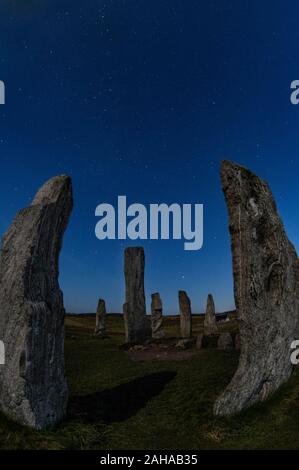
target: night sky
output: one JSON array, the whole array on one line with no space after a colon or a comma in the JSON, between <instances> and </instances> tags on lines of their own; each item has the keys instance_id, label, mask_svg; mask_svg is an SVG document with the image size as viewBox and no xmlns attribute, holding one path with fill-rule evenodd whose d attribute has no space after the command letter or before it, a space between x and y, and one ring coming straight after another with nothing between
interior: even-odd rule
<instances>
[{"instance_id":1,"label":"night sky","mask_svg":"<svg viewBox=\"0 0 299 470\"><path fill-rule=\"evenodd\" d=\"M228 158L248 167L269 182L290 238L299 250L298 212L299 200L298 179L299 107L290 104L290 83L299 77L299 57L298 2L242 0L229 1L169 0L89 0L83 3L76 0L2 0L0 8L0 79L6 83L6 104L0 107L0 235L4 233L18 210L27 205L43 182L56 174L68 174L73 178L75 206L60 258L60 283L64 293L67 312L94 312L99 297L105 297L108 311L120 312L124 301L123 250L128 245L144 245L146 257L146 290L148 306L151 292L160 291L166 313L177 313L177 291L184 288L189 294L194 312L204 311L208 292L213 293L218 312L234 307L230 246L226 209L219 178L220 160ZM127 195L128 203L204 203L204 248L199 251L183 251L183 241L98 241L95 236L95 208L101 201L116 205L118 195Z\"/></svg>"}]
</instances>

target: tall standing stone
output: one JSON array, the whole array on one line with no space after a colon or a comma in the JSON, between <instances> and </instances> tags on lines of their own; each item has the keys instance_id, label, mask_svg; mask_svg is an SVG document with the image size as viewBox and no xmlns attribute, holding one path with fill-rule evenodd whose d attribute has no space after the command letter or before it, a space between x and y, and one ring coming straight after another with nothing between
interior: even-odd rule
<instances>
[{"instance_id":1,"label":"tall standing stone","mask_svg":"<svg viewBox=\"0 0 299 470\"><path fill-rule=\"evenodd\" d=\"M146 316L146 309L144 287L144 273L145 259L143 247L130 247L125 249L125 260L124 267L126 290L126 301L124 309L124 313L125 329L127 333L126 341L130 343L141 343L150 338L151 336L151 331L150 324Z\"/></svg>"},{"instance_id":2,"label":"tall standing stone","mask_svg":"<svg viewBox=\"0 0 299 470\"><path fill-rule=\"evenodd\" d=\"M0 405L2 412L12 419L36 429L43 429L60 421L65 414L68 395L64 364L64 316L63 295L58 284L58 261L63 237L73 205L71 179L66 176L59 176L51 179L40 189L29 207L20 211L3 238L0 261L0 338L5 344L6 359L5 366L0 368Z\"/></svg>"},{"instance_id":3,"label":"tall standing stone","mask_svg":"<svg viewBox=\"0 0 299 470\"><path fill-rule=\"evenodd\" d=\"M191 302L185 291L179 291L179 297L180 319L180 325L181 335L183 338L187 338L191 337L192 331L192 319L191 306Z\"/></svg>"},{"instance_id":4,"label":"tall standing stone","mask_svg":"<svg viewBox=\"0 0 299 470\"><path fill-rule=\"evenodd\" d=\"M268 185L253 173L238 165L225 161L222 165L221 174L223 189L228 207L233 263L234 285L235 300L239 317L241 341L242 345L238 369L229 385L215 403L214 412L218 415L225 415L237 412L257 402L265 399L290 377L292 369L290 358L290 346L295 337L298 324L298 284L297 257L295 249L288 239Z\"/></svg>"},{"instance_id":5,"label":"tall standing stone","mask_svg":"<svg viewBox=\"0 0 299 470\"><path fill-rule=\"evenodd\" d=\"M155 293L151 295L152 300L151 305L151 316L152 334L152 338L155 339L159 339L164 338L165 334L162 328L163 320L163 308L161 299L159 293Z\"/></svg>"},{"instance_id":6,"label":"tall standing stone","mask_svg":"<svg viewBox=\"0 0 299 470\"><path fill-rule=\"evenodd\" d=\"M106 332L106 311L105 300L103 299L99 299L97 308L96 317L95 335L104 336L105 336Z\"/></svg>"},{"instance_id":7,"label":"tall standing stone","mask_svg":"<svg viewBox=\"0 0 299 470\"><path fill-rule=\"evenodd\" d=\"M216 321L215 306L213 297L210 293L208 296L207 303L206 312L204 322L204 333L205 335L209 335L216 334L218 330Z\"/></svg>"}]
</instances>

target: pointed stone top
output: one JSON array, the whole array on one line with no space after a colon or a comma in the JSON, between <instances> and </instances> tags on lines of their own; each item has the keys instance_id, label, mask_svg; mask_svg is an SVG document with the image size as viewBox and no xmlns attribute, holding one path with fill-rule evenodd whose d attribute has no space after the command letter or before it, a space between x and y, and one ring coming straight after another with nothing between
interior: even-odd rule
<instances>
[{"instance_id":1,"label":"pointed stone top","mask_svg":"<svg viewBox=\"0 0 299 470\"><path fill-rule=\"evenodd\" d=\"M45 205L58 202L61 197L69 197L72 201L72 182L70 177L65 175L56 176L47 181L39 190L35 196L32 202L31 206L38 205Z\"/></svg>"},{"instance_id":2,"label":"pointed stone top","mask_svg":"<svg viewBox=\"0 0 299 470\"><path fill-rule=\"evenodd\" d=\"M208 294L207 303L206 314L209 315L215 315L215 305L214 301L213 296L212 294Z\"/></svg>"},{"instance_id":3,"label":"pointed stone top","mask_svg":"<svg viewBox=\"0 0 299 470\"><path fill-rule=\"evenodd\" d=\"M207 313L211 313L215 314L215 307L214 298L211 293L210 295L209 293L207 303Z\"/></svg>"},{"instance_id":4,"label":"pointed stone top","mask_svg":"<svg viewBox=\"0 0 299 470\"><path fill-rule=\"evenodd\" d=\"M226 159L221 161L221 170L228 170L232 168L237 167L242 168L241 165L238 164L230 160L226 160Z\"/></svg>"},{"instance_id":5,"label":"pointed stone top","mask_svg":"<svg viewBox=\"0 0 299 470\"><path fill-rule=\"evenodd\" d=\"M179 296L179 301L181 306L185 305L189 305L190 307L191 303L190 298L188 296L186 291L180 290L178 294Z\"/></svg>"},{"instance_id":6,"label":"pointed stone top","mask_svg":"<svg viewBox=\"0 0 299 470\"><path fill-rule=\"evenodd\" d=\"M236 193L237 189L241 189L241 181L246 181L252 184L256 183L260 187L261 185L265 187L269 190L268 184L249 169L232 161L226 160L221 161L221 169L220 171L223 188L225 192L228 190L232 192Z\"/></svg>"},{"instance_id":7,"label":"pointed stone top","mask_svg":"<svg viewBox=\"0 0 299 470\"><path fill-rule=\"evenodd\" d=\"M182 290L179 290L179 296L187 296L187 295L186 291Z\"/></svg>"},{"instance_id":8,"label":"pointed stone top","mask_svg":"<svg viewBox=\"0 0 299 470\"><path fill-rule=\"evenodd\" d=\"M230 171L235 170L247 172L251 174L255 174L245 167L241 165L236 163L229 160L223 160L221 163L221 173Z\"/></svg>"},{"instance_id":9,"label":"pointed stone top","mask_svg":"<svg viewBox=\"0 0 299 470\"><path fill-rule=\"evenodd\" d=\"M221 164L221 181L230 217L230 226L236 226L238 230L242 230L246 234L248 231L247 224L252 224L254 228L254 235L253 239L257 244L261 244L265 243L265 232L271 233L281 230L286 242L296 257L296 250L286 235L283 223L279 215L277 206L271 190L267 182L247 168L229 160L224 160ZM240 225L241 215L244 219Z\"/></svg>"},{"instance_id":10,"label":"pointed stone top","mask_svg":"<svg viewBox=\"0 0 299 470\"><path fill-rule=\"evenodd\" d=\"M100 298L98 302L97 311L99 313L106 313L106 309L105 300Z\"/></svg>"}]
</instances>

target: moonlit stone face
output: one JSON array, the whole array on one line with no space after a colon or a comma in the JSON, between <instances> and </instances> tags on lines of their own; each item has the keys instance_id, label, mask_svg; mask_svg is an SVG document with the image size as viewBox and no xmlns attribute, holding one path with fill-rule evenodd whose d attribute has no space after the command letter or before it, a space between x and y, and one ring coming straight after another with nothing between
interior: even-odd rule
<instances>
[{"instance_id":1,"label":"moonlit stone face","mask_svg":"<svg viewBox=\"0 0 299 470\"><path fill-rule=\"evenodd\" d=\"M66 411L68 393L64 365L64 316L63 295L58 284L58 260L64 233L73 207L72 186L70 178L66 176L58 176L48 181L39 191L30 206L20 211L4 236L2 246L0 261L0 337L5 346L5 365L0 368L0 408L8 417L22 424L37 429L44 429L57 423L62 419Z\"/></svg>"},{"instance_id":2,"label":"moonlit stone face","mask_svg":"<svg viewBox=\"0 0 299 470\"><path fill-rule=\"evenodd\" d=\"M218 415L228 415L239 411L265 399L290 377L292 370L290 355L291 344L298 334L299 290L298 261L296 251L287 236L277 210L275 202L267 183L245 168L225 160L222 165L221 172L222 185L228 209L233 261L234 286L235 300L239 318L241 354L238 368L231 382L215 403L214 412Z\"/></svg>"}]
</instances>

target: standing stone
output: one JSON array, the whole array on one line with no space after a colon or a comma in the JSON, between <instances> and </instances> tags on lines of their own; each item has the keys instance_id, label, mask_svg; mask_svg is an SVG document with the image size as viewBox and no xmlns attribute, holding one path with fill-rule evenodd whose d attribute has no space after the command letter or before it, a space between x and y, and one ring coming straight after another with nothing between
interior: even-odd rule
<instances>
[{"instance_id":1,"label":"standing stone","mask_svg":"<svg viewBox=\"0 0 299 470\"><path fill-rule=\"evenodd\" d=\"M216 334L218 330L216 322L215 307L213 296L210 294L208 295L206 311L204 322L204 333L205 335L209 335Z\"/></svg>"},{"instance_id":2,"label":"standing stone","mask_svg":"<svg viewBox=\"0 0 299 470\"><path fill-rule=\"evenodd\" d=\"M177 343L175 344L175 348L182 350L192 349L196 344L196 338L191 338L191 337L189 338L183 338L179 339Z\"/></svg>"},{"instance_id":3,"label":"standing stone","mask_svg":"<svg viewBox=\"0 0 299 470\"><path fill-rule=\"evenodd\" d=\"M192 331L192 321L191 304L190 300L185 291L179 291L179 297L180 319L180 323L181 337L183 338L187 338L191 337Z\"/></svg>"},{"instance_id":4,"label":"standing stone","mask_svg":"<svg viewBox=\"0 0 299 470\"><path fill-rule=\"evenodd\" d=\"M95 335L104 336L105 336L106 332L106 311L105 300L103 299L99 299L98 304L96 315L96 320Z\"/></svg>"},{"instance_id":5,"label":"standing stone","mask_svg":"<svg viewBox=\"0 0 299 470\"><path fill-rule=\"evenodd\" d=\"M144 287L144 268L145 262L144 251L142 247L130 247L125 250L125 263L124 267L126 290L126 302L124 319L125 323L125 329L127 332L126 341L130 343L142 343L151 337L151 331L150 324L146 316L146 311Z\"/></svg>"},{"instance_id":6,"label":"standing stone","mask_svg":"<svg viewBox=\"0 0 299 470\"><path fill-rule=\"evenodd\" d=\"M51 179L40 189L29 207L20 211L3 238L0 261L0 339L5 343L6 363L0 370L0 406L3 413L13 420L36 429L44 429L60 421L65 416L68 395L64 364L64 316L63 295L58 284L58 261L63 237L73 205L71 179L66 176L59 176Z\"/></svg>"},{"instance_id":7,"label":"standing stone","mask_svg":"<svg viewBox=\"0 0 299 470\"><path fill-rule=\"evenodd\" d=\"M217 348L221 350L232 349L233 347L233 341L232 336L229 332L225 332L220 334L218 340L217 344Z\"/></svg>"},{"instance_id":8,"label":"standing stone","mask_svg":"<svg viewBox=\"0 0 299 470\"><path fill-rule=\"evenodd\" d=\"M231 382L215 404L214 409L215 415L226 415L234 413L265 399L290 377L292 370L290 358L290 346L295 337L298 324L298 304L299 300L298 285L297 257L295 249L288 239L277 211L276 205L268 185L253 173L238 165L226 161L222 163L221 175L223 188L228 208L233 260L234 288L236 306L238 311L242 346L238 368Z\"/></svg>"},{"instance_id":9,"label":"standing stone","mask_svg":"<svg viewBox=\"0 0 299 470\"><path fill-rule=\"evenodd\" d=\"M196 349L201 350L204 346L204 334L202 333L198 335L196 339Z\"/></svg>"},{"instance_id":10,"label":"standing stone","mask_svg":"<svg viewBox=\"0 0 299 470\"><path fill-rule=\"evenodd\" d=\"M155 293L151 295L152 300L151 305L151 316L152 334L152 338L155 339L159 339L164 338L165 334L162 328L163 320L163 308L161 299L159 293Z\"/></svg>"}]
</instances>

